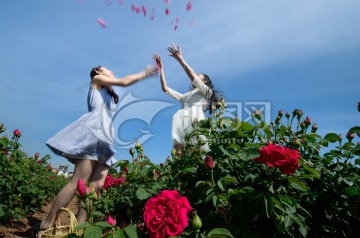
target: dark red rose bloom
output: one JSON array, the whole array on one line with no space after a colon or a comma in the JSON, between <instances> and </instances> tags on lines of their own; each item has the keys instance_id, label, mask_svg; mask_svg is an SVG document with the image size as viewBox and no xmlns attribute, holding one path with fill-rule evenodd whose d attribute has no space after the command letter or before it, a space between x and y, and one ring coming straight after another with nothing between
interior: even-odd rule
<instances>
[{"instance_id":1,"label":"dark red rose bloom","mask_svg":"<svg viewBox=\"0 0 360 238\"><path fill-rule=\"evenodd\" d=\"M205 161L205 166L208 168L213 169L215 167L215 163L212 158L211 156L206 156Z\"/></svg>"},{"instance_id":2,"label":"dark red rose bloom","mask_svg":"<svg viewBox=\"0 0 360 238\"><path fill-rule=\"evenodd\" d=\"M298 160L300 157L300 155L297 150L292 150L286 147L278 145L271 144L267 146L260 149L260 157L256 158L254 158L255 161L259 163L265 163L267 166L279 168L282 173L285 174L292 175L296 169L298 169L299 165L298 164Z\"/></svg>"},{"instance_id":3,"label":"dark red rose bloom","mask_svg":"<svg viewBox=\"0 0 360 238\"><path fill-rule=\"evenodd\" d=\"M154 197L149 199L145 204L144 217L144 222L146 227L150 238L166 238L180 235L188 224L188 218L187 214L192 210L187 198L185 196L181 196L176 190L163 190L162 192Z\"/></svg>"}]
</instances>

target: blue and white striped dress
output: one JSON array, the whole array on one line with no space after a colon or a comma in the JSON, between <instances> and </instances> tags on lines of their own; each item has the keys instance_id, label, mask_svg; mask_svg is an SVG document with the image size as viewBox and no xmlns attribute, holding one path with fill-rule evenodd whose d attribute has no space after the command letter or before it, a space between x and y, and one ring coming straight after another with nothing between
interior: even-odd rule
<instances>
[{"instance_id":1,"label":"blue and white striped dress","mask_svg":"<svg viewBox=\"0 0 360 238\"><path fill-rule=\"evenodd\" d=\"M113 135L114 130L112 122L112 118L116 112L116 105L112 97L107 93L107 87L103 87L102 89L95 89L90 85L88 96L88 108L89 112L83 115L76 121L72 123L60 131L46 142L46 145L56 154L66 158L74 164L76 159L84 159L97 160L98 163L103 163L110 166L116 162L114 157L115 151L113 145L114 139Z\"/></svg>"}]
</instances>

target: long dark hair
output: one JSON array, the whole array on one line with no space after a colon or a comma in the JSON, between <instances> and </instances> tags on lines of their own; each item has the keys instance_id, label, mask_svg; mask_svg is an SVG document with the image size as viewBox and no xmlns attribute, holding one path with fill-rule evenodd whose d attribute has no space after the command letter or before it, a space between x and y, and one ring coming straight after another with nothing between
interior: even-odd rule
<instances>
[{"instance_id":1,"label":"long dark hair","mask_svg":"<svg viewBox=\"0 0 360 238\"><path fill-rule=\"evenodd\" d=\"M107 87L107 93L112 96L113 100L114 100L115 104L117 104L119 100L119 97L115 92L114 90L110 85L105 87ZM101 67L102 66L95 66L97 67L93 67L90 73L90 77L91 79L96 75L98 75L97 71L99 71Z\"/></svg>"},{"instance_id":2,"label":"long dark hair","mask_svg":"<svg viewBox=\"0 0 360 238\"><path fill-rule=\"evenodd\" d=\"M209 110L210 115L211 114L213 113L212 108L213 103L216 105L221 100L222 94L221 92L215 89L209 76L205 74L201 74L204 76L204 84L208 86L211 91L208 91L206 95L207 104L204 108L204 112L205 111Z\"/></svg>"}]
</instances>

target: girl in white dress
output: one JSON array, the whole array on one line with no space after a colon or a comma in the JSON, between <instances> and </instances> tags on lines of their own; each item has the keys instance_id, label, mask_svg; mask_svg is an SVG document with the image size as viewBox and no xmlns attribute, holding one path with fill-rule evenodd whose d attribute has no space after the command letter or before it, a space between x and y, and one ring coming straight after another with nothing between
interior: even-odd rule
<instances>
[{"instance_id":1,"label":"girl in white dress","mask_svg":"<svg viewBox=\"0 0 360 238\"><path fill-rule=\"evenodd\" d=\"M183 154L183 149L186 143L185 138L186 135L193 130L193 123L195 119L199 121L206 118L205 111L208 110L212 114L212 109L211 104L218 101L218 93L214 88L210 79L206 74L196 74L194 70L188 65L183 57L179 46L173 44L167 48L170 53L170 55L176 59L184 69L190 80L193 88L188 93L182 94L172 89L167 85L164 72L161 58L157 53L153 55L153 58L157 64L158 69L160 76L161 87L164 92L178 101L182 103L182 108L174 114L172 122L172 137L174 149L180 154ZM207 143L200 148L205 151L209 151ZM189 141L194 144L197 140L193 138ZM200 136L200 139L205 140L205 136Z\"/></svg>"}]
</instances>

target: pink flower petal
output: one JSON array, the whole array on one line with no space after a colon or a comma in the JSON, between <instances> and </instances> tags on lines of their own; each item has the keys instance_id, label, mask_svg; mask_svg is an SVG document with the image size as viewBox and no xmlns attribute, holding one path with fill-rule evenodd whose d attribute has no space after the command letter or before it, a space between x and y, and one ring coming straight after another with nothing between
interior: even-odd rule
<instances>
[{"instance_id":1,"label":"pink flower petal","mask_svg":"<svg viewBox=\"0 0 360 238\"><path fill-rule=\"evenodd\" d=\"M190 0L186 7L186 10L189 11L192 9L192 3Z\"/></svg>"},{"instance_id":2,"label":"pink flower petal","mask_svg":"<svg viewBox=\"0 0 360 238\"><path fill-rule=\"evenodd\" d=\"M144 4L141 8L142 12L143 12L144 16L146 16L147 10L147 8Z\"/></svg>"},{"instance_id":3,"label":"pink flower petal","mask_svg":"<svg viewBox=\"0 0 360 238\"><path fill-rule=\"evenodd\" d=\"M165 14L168 15L170 14L170 10L167 8L166 7Z\"/></svg>"},{"instance_id":4,"label":"pink flower petal","mask_svg":"<svg viewBox=\"0 0 360 238\"><path fill-rule=\"evenodd\" d=\"M195 22L195 20L193 20L190 22L190 26L193 26Z\"/></svg>"},{"instance_id":5,"label":"pink flower petal","mask_svg":"<svg viewBox=\"0 0 360 238\"><path fill-rule=\"evenodd\" d=\"M123 0L119 0L119 4L122 5L123 5Z\"/></svg>"},{"instance_id":6,"label":"pink flower petal","mask_svg":"<svg viewBox=\"0 0 360 238\"><path fill-rule=\"evenodd\" d=\"M164 2L167 4L171 4L171 0L165 0Z\"/></svg>"},{"instance_id":7,"label":"pink flower petal","mask_svg":"<svg viewBox=\"0 0 360 238\"><path fill-rule=\"evenodd\" d=\"M99 18L97 20L100 25L104 28L108 27L107 26L107 25L103 19Z\"/></svg>"}]
</instances>

